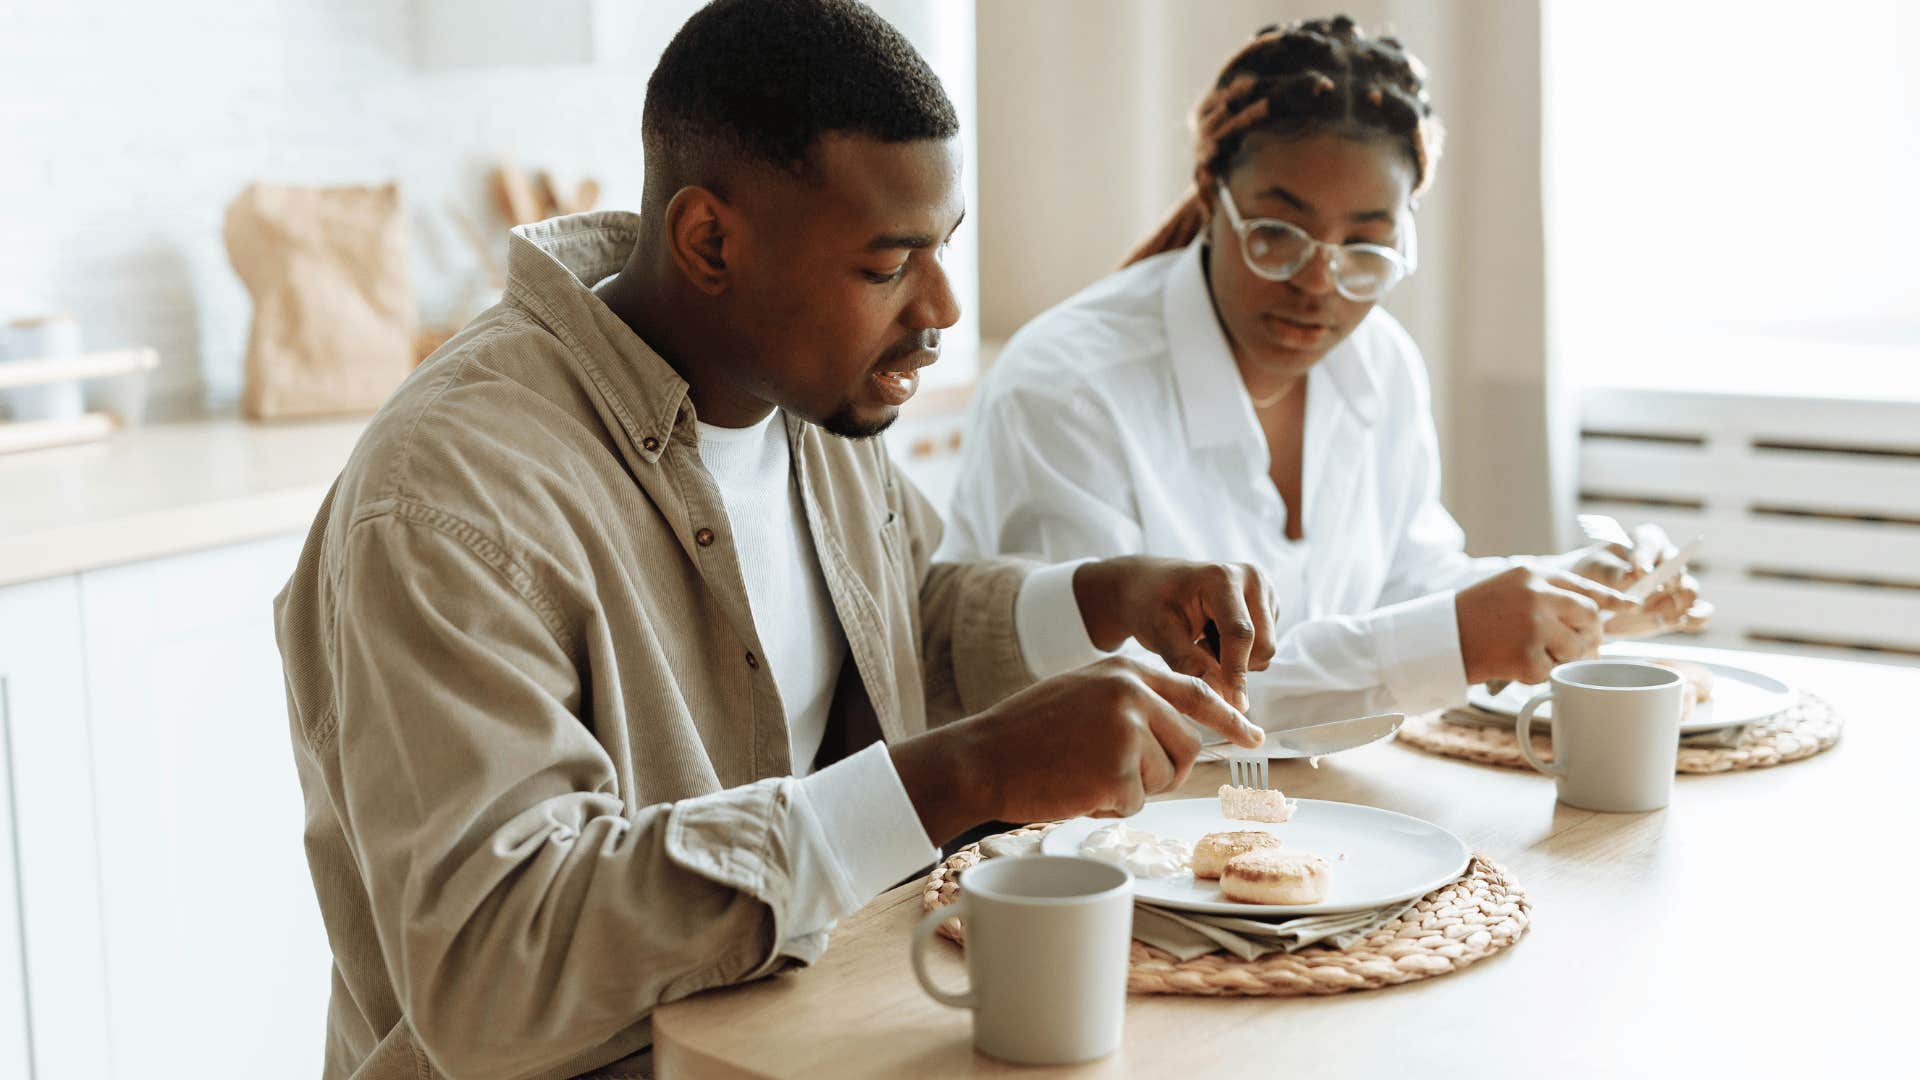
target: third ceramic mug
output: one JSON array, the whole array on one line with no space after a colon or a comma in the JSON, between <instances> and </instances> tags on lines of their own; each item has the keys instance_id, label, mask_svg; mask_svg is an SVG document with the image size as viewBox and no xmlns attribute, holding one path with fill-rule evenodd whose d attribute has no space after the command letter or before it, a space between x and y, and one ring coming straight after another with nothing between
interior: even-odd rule
<instances>
[{"instance_id":1,"label":"third ceramic mug","mask_svg":"<svg viewBox=\"0 0 1920 1080\"><path fill-rule=\"evenodd\" d=\"M1659 809L1668 803L1676 771L1683 679L1674 671L1648 663L1602 659L1570 662L1555 667L1550 674L1551 688L1533 697L1518 714L1516 732L1523 757L1536 769L1557 779L1560 800L1575 807L1610 812L1635 812ZM1535 755L1529 733L1534 712L1551 699L1550 727L1554 761L1547 765Z\"/></svg>"},{"instance_id":2,"label":"third ceramic mug","mask_svg":"<svg viewBox=\"0 0 1920 1080\"><path fill-rule=\"evenodd\" d=\"M1111 1053L1120 1045L1125 1006L1133 910L1133 877L1127 870L1080 856L1029 855L996 858L967 869L961 876L958 903L926 914L912 941L912 964L922 987L939 1002L974 1010L974 1045L984 1054L1022 1064L1058 1064L1084 1061ZM957 913L964 919L969 989L958 994L933 986L926 969L924 952L941 922Z\"/></svg>"}]
</instances>

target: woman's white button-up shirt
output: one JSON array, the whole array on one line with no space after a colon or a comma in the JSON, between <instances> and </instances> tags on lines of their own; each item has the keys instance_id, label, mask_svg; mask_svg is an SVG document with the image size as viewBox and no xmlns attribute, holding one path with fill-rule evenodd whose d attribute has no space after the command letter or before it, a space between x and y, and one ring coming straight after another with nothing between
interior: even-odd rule
<instances>
[{"instance_id":1,"label":"woman's white button-up shirt","mask_svg":"<svg viewBox=\"0 0 1920 1080\"><path fill-rule=\"evenodd\" d=\"M1269 451L1208 295L1199 243L1122 269L1036 319L1014 336L986 376L971 416L942 559L1023 553L1052 561L1139 553L1256 564L1279 592L1279 650L1269 670L1249 679L1253 718L1271 730L1383 711L1422 711L1461 702L1466 689L1455 618L1453 592L1511 565L1509 560L1468 558L1460 529L1439 501L1440 466L1423 361L1413 341L1391 316L1377 308L1308 375L1302 487L1304 539L1287 539L1287 508L1269 477Z\"/></svg>"}]
</instances>

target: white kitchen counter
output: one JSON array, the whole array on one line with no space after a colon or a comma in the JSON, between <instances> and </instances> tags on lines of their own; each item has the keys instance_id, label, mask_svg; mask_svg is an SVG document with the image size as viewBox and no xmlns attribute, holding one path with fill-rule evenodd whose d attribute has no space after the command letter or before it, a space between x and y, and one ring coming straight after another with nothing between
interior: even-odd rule
<instances>
[{"instance_id":1,"label":"white kitchen counter","mask_svg":"<svg viewBox=\"0 0 1920 1080\"><path fill-rule=\"evenodd\" d=\"M0 587L307 530L328 488L343 467L368 417L317 421L255 423L229 418L148 425L123 431L102 442L0 455ZM943 508L958 462L959 431L972 387L965 385L924 391L905 411L887 441L903 468Z\"/></svg>"},{"instance_id":2,"label":"white kitchen counter","mask_svg":"<svg viewBox=\"0 0 1920 1080\"><path fill-rule=\"evenodd\" d=\"M365 425L365 418L308 422L251 423L231 418L136 427L95 443L0 456L0 586L305 530Z\"/></svg>"}]
</instances>

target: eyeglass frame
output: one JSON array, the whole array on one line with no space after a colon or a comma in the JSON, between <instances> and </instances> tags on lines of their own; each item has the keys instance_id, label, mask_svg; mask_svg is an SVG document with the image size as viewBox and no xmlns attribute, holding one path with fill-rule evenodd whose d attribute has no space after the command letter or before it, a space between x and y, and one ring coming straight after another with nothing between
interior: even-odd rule
<instances>
[{"instance_id":1,"label":"eyeglass frame","mask_svg":"<svg viewBox=\"0 0 1920 1080\"><path fill-rule=\"evenodd\" d=\"M1217 196L1226 214L1227 223L1239 239L1242 257L1250 271L1264 279L1279 282L1290 280L1312 263L1324 247L1332 253L1329 269L1335 288L1346 299L1358 302L1378 301L1414 272L1418 265L1417 233L1411 212L1404 216L1404 229L1399 230L1403 248L1363 242L1336 244L1320 240L1298 225L1276 218L1243 219L1224 182L1216 181ZM1247 248L1249 234L1255 227L1274 226L1288 232L1297 234L1307 243L1306 254L1293 269L1281 274L1256 264ZM1384 256L1400 270L1399 275L1373 296L1355 296L1342 284L1340 272L1340 254L1350 249L1357 249Z\"/></svg>"}]
</instances>

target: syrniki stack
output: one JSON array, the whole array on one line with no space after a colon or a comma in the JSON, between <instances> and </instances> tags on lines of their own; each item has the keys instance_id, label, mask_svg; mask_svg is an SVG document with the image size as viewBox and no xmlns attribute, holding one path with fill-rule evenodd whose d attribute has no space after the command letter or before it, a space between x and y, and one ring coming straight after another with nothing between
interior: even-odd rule
<instances>
[{"instance_id":1,"label":"syrniki stack","mask_svg":"<svg viewBox=\"0 0 1920 1080\"><path fill-rule=\"evenodd\" d=\"M1651 659L1650 663L1676 672L1681 675L1686 684L1692 691L1696 700L1703 703L1713 701L1714 674L1712 670L1704 665L1696 662L1676 659Z\"/></svg>"},{"instance_id":2,"label":"syrniki stack","mask_svg":"<svg viewBox=\"0 0 1920 1080\"><path fill-rule=\"evenodd\" d=\"M1256 830L1239 830L1205 834L1194 846L1191 859L1191 867L1194 878L1218 879L1227 862L1238 855L1257 850L1280 847L1282 843L1280 837L1272 833Z\"/></svg>"}]
</instances>

